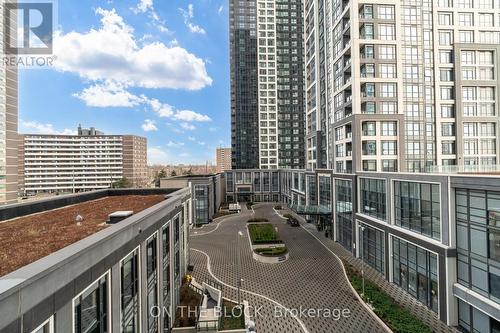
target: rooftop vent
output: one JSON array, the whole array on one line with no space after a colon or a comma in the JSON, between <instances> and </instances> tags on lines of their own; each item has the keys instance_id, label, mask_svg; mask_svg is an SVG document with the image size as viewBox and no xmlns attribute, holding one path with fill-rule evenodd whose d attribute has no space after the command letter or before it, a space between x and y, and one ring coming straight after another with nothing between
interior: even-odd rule
<instances>
[{"instance_id":1,"label":"rooftop vent","mask_svg":"<svg viewBox=\"0 0 500 333\"><path fill-rule=\"evenodd\" d=\"M134 212L132 211L117 211L110 214L109 213L107 224L115 224L133 215Z\"/></svg>"}]
</instances>

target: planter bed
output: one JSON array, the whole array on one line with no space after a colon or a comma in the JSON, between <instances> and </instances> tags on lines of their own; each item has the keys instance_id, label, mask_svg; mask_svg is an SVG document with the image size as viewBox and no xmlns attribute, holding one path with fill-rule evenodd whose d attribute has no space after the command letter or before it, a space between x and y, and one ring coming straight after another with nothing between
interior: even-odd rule
<instances>
[{"instance_id":1,"label":"planter bed","mask_svg":"<svg viewBox=\"0 0 500 333\"><path fill-rule=\"evenodd\" d=\"M284 245L283 247L265 248L259 248L255 250L256 253L265 256L279 256L284 254L288 252L288 250Z\"/></svg>"},{"instance_id":2,"label":"planter bed","mask_svg":"<svg viewBox=\"0 0 500 333\"><path fill-rule=\"evenodd\" d=\"M434 331L421 321L421 320L414 316L383 291L374 283L365 277L365 294L362 298L373 307L373 311L396 333L411 333L415 332L424 333L431 333ZM344 265L351 284L360 296L362 293L362 278L359 272L351 265L344 261Z\"/></svg>"},{"instance_id":3,"label":"planter bed","mask_svg":"<svg viewBox=\"0 0 500 333\"><path fill-rule=\"evenodd\" d=\"M256 245L257 244L279 244L284 243L279 238L279 236L271 223L259 223L257 224L250 224L247 226L252 244Z\"/></svg>"}]
</instances>

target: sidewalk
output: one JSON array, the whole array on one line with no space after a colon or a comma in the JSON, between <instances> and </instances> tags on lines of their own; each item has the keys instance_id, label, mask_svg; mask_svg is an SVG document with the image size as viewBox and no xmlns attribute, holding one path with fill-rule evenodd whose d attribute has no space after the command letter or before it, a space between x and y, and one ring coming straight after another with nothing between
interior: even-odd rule
<instances>
[{"instance_id":1,"label":"sidewalk","mask_svg":"<svg viewBox=\"0 0 500 333\"><path fill-rule=\"evenodd\" d=\"M437 317L437 314L418 301L397 285L386 280L383 275L365 263L364 268L366 278L376 283L379 287L396 301L431 328L435 333L458 333L459 331L452 327L448 326ZM348 251L338 243L328 238L326 238L324 232L317 231L315 225L307 223L302 217L293 212L291 213L300 219L302 227L318 238L320 242L326 246L342 260L346 261L361 271L363 265L361 260L355 257Z\"/></svg>"}]
</instances>

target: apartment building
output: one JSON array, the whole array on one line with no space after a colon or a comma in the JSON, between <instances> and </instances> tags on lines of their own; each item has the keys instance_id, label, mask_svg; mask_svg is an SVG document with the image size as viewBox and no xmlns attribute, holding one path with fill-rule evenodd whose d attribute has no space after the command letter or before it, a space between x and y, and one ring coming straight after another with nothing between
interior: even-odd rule
<instances>
[{"instance_id":1,"label":"apartment building","mask_svg":"<svg viewBox=\"0 0 500 333\"><path fill-rule=\"evenodd\" d=\"M136 187L147 187L149 178L148 176L147 153L147 138L133 135L123 135L123 177L127 178Z\"/></svg>"},{"instance_id":2,"label":"apartment building","mask_svg":"<svg viewBox=\"0 0 500 333\"><path fill-rule=\"evenodd\" d=\"M231 95L232 155L232 168L259 168L266 169L289 168L301 168L305 167L304 144L305 129L304 114L304 87L303 42L303 1L299 0L286 1L282 0L230 0Z\"/></svg>"},{"instance_id":3,"label":"apartment building","mask_svg":"<svg viewBox=\"0 0 500 333\"><path fill-rule=\"evenodd\" d=\"M232 153L231 148L217 148L216 151L216 172L219 173L223 172L227 170L231 170L232 166Z\"/></svg>"},{"instance_id":4,"label":"apartment building","mask_svg":"<svg viewBox=\"0 0 500 333\"><path fill-rule=\"evenodd\" d=\"M398 171L421 172L433 167L444 167L457 165L476 166L493 165L498 162L498 75L500 31L500 2L492 0L411 0L375 2L349 0L306 0L305 4L307 140L307 169L330 168L340 172L375 171Z\"/></svg>"},{"instance_id":5,"label":"apartment building","mask_svg":"<svg viewBox=\"0 0 500 333\"><path fill-rule=\"evenodd\" d=\"M498 257L500 232L497 221L500 215L500 180L497 176L484 174L386 173L360 172L356 174L338 173L332 170L234 170L226 172L226 202L245 201L271 201L287 203L290 208L315 223L329 237L340 244L348 251L379 272L382 277L398 286L449 326L457 326L465 332L497 333L500 326L500 261Z\"/></svg>"},{"instance_id":6,"label":"apartment building","mask_svg":"<svg viewBox=\"0 0 500 333\"><path fill-rule=\"evenodd\" d=\"M18 138L17 134L18 124L18 71L16 66L8 66L3 61L0 64L0 204L5 203L14 202L17 198L17 154ZM15 16L11 16L12 23L9 31L5 24L5 20L3 14L0 23L0 32L2 36L2 40L9 40L13 43L17 38L17 25ZM6 55L6 47L5 43L0 43L1 55ZM15 2L9 0L5 0L0 3L1 8L4 3Z\"/></svg>"},{"instance_id":7,"label":"apartment building","mask_svg":"<svg viewBox=\"0 0 500 333\"><path fill-rule=\"evenodd\" d=\"M107 135L92 128L86 130L79 127L77 135L58 135L24 134L19 136L19 190L21 194L33 195L40 193L62 193L87 191L108 188L116 181L126 177L134 187L144 187L147 183L147 138L128 135Z\"/></svg>"},{"instance_id":8,"label":"apartment building","mask_svg":"<svg viewBox=\"0 0 500 333\"><path fill-rule=\"evenodd\" d=\"M189 248L188 227L191 223L190 207L191 203L189 187L175 190L146 189L104 190L56 197L31 203L9 205L0 209L0 214L10 227L18 229L17 244L9 254L9 265L2 265L0 277L0 307L2 311L0 318L0 333L41 332L170 332L176 319L176 309L180 302L180 290L182 278L186 273L189 265ZM63 213L77 211L87 217L89 206L98 205L107 200L107 204L97 214L105 217L102 210L118 207L129 209L142 206L142 210L120 220L106 223L104 218L100 227L96 229L91 225L97 221L84 218L80 225L72 224L72 215ZM43 257L26 257L24 241L39 237L36 255L45 250ZM16 226L16 221L30 216L45 226L33 226L30 232L21 225ZM65 228L67 234L63 243L58 227L52 227L54 216L58 217L58 223L70 216ZM156 317L150 314L158 309ZM40 247L41 241L49 245ZM86 230L78 233L75 229Z\"/></svg>"}]
</instances>

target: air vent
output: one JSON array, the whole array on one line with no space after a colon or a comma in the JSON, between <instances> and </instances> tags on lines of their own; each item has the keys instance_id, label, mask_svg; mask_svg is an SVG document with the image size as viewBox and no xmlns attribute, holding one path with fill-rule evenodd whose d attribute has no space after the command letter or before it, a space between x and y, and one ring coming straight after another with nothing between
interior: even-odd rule
<instances>
[{"instance_id":1,"label":"air vent","mask_svg":"<svg viewBox=\"0 0 500 333\"><path fill-rule=\"evenodd\" d=\"M133 215L135 213L132 211L117 211L110 214L109 213L107 224L115 224Z\"/></svg>"}]
</instances>

